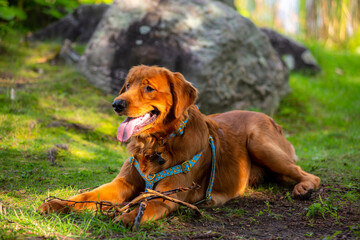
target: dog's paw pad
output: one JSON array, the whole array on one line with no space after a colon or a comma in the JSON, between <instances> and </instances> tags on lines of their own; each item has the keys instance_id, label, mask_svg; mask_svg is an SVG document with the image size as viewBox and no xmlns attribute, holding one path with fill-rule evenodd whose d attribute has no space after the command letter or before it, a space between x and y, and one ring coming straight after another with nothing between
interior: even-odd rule
<instances>
[{"instance_id":1,"label":"dog's paw pad","mask_svg":"<svg viewBox=\"0 0 360 240\"><path fill-rule=\"evenodd\" d=\"M310 200L311 197L313 192L315 191L312 189L309 190L305 192L307 193L299 194L294 194L294 199L303 200Z\"/></svg>"}]
</instances>

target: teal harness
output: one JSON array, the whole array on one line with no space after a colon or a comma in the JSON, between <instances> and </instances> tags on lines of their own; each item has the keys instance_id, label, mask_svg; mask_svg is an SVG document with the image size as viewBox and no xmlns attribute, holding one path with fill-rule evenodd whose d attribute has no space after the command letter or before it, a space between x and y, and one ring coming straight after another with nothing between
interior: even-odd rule
<instances>
[{"instance_id":1,"label":"teal harness","mask_svg":"<svg viewBox=\"0 0 360 240\"><path fill-rule=\"evenodd\" d=\"M147 189L153 189L154 184L166 177L182 173L186 174L190 171L192 167L193 167L203 154L204 150L197 154L191 159L179 165L174 166L157 173L150 174L147 176L141 172L138 161L134 157L130 157L130 163L135 166L135 167L141 176L144 180L146 184L145 188L145 192L147 192ZM215 147L213 139L210 135L209 138L209 142L211 149L212 159L211 172L209 184L206 193L205 198L195 204L199 204L205 201L211 201L211 194L213 186L215 175L215 166L216 162L215 151ZM186 120L181 123L180 128L176 132L171 134L170 137L174 137L178 135L182 135L185 127L188 121L188 117Z\"/></svg>"}]
</instances>

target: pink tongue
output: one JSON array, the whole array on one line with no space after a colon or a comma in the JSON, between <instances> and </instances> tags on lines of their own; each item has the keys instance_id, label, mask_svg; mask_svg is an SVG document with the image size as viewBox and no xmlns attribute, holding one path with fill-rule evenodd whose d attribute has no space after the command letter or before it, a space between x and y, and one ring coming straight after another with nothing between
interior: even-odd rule
<instances>
[{"instance_id":1,"label":"pink tongue","mask_svg":"<svg viewBox=\"0 0 360 240\"><path fill-rule=\"evenodd\" d=\"M149 113L146 114L140 117L135 118L131 118L127 117L119 126L119 127L117 131L117 139L121 142L125 142L132 136L135 131L136 130L141 128L143 123L145 122L151 117ZM139 128L136 127L138 126Z\"/></svg>"}]
</instances>

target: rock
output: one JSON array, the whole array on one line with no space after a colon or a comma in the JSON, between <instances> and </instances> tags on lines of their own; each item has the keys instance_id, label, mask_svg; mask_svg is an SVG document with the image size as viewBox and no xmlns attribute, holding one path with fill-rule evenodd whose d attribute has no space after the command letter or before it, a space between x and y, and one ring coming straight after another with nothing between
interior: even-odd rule
<instances>
[{"instance_id":1,"label":"rock","mask_svg":"<svg viewBox=\"0 0 360 240\"><path fill-rule=\"evenodd\" d=\"M130 68L135 65L141 64L162 66L181 73L199 89L198 105L204 113L222 112L237 109L257 109L272 114L276 109L282 97L289 92L288 79L288 72L267 38L251 21L243 17L231 8L217 1L198 0L194 1L180 0L176 1L164 0L115 0L103 17L87 46L84 55L80 58L79 69L92 83L108 92L118 93Z\"/></svg>"},{"instance_id":2,"label":"rock","mask_svg":"<svg viewBox=\"0 0 360 240\"><path fill-rule=\"evenodd\" d=\"M29 40L63 40L67 39L73 42L87 43L91 37L102 17L110 5L104 4L87 4L85 5L81 5L72 12L72 13L42 29L29 36ZM232 0L217 0L233 8L235 8L234 1Z\"/></svg>"},{"instance_id":3,"label":"rock","mask_svg":"<svg viewBox=\"0 0 360 240\"><path fill-rule=\"evenodd\" d=\"M99 5L95 4L93 5L81 5L72 13L43 29L37 32L29 37L30 40L70 40L73 42L87 43L95 30L97 25L110 5L102 4ZM313 73L319 72L321 69L316 60L311 53L306 47L292 39L276 32L268 28L260 28L263 33L268 37L273 47L278 53L288 68L295 71L304 70ZM72 49L69 41L67 41L62 48L61 57L67 62L72 64L78 61L77 53ZM234 0L218 0L221 2L235 9ZM138 30L143 34L144 34L151 29L147 26L143 26ZM138 44L142 43L138 40Z\"/></svg>"},{"instance_id":4,"label":"rock","mask_svg":"<svg viewBox=\"0 0 360 240\"><path fill-rule=\"evenodd\" d=\"M52 166L56 165L56 160L58 153L58 149L56 148L52 148L47 151L48 159L48 160Z\"/></svg>"},{"instance_id":5,"label":"rock","mask_svg":"<svg viewBox=\"0 0 360 240\"><path fill-rule=\"evenodd\" d=\"M56 148L68 151L69 149L69 145L67 144L55 144L55 146Z\"/></svg>"},{"instance_id":6,"label":"rock","mask_svg":"<svg viewBox=\"0 0 360 240\"><path fill-rule=\"evenodd\" d=\"M104 13L110 6L105 4L101 4L99 5L82 5L75 9L73 13L69 14L63 18L53 23L41 30L40 30L29 36L29 40L61 40L68 39L73 42L87 43L91 37L97 25L102 17Z\"/></svg>"},{"instance_id":7,"label":"rock","mask_svg":"<svg viewBox=\"0 0 360 240\"><path fill-rule=\"evenodd\" d=\"M230 7L235 9L236 8L235 5L235 0L215 0L221 2L229 6Z\"/></svg>"},{"instance_id":8,"label":"rock","mask_svg":"<svg viewBox=\"0 0 360 240\"><path fill-rule=\"evenodd\" d=\"M303 45L297 42L296 41L278 33L275 31L268 28L261 28L261 30L269 39L273 47L278 53L280 55L284 62L290 70L300 71L304 71L312 73L316 73L322 70L321 69L316 60L308 49Z\"/></svg>"},{"instance_id":9,"label":"rock","mask_svg":"<svg viewBox=\"0 0 360 240\"><path fill-rule=\"evenodd\" d=\"M59 55L61 58L61 59L65 60L66 63L71 65L78 62L80 58L80 56L72 47L72 43L69 39L65 39L65 40L60 50Z\"/></svg>"}]
</instances>

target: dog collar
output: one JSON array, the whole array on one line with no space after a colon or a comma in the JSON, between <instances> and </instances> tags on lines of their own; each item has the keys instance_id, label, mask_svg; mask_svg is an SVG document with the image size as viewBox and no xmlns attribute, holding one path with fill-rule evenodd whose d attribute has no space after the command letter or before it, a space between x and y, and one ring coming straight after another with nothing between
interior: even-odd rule
<instances>
[{"instance_id":1,"label":"dog collar","mask_svg":"<svg viewBox=\"0 0 360 240\"><path fill-rule=\"evenodd\" d=\"M182 173L186 173L189 172L199 159L204 151L199 152L201 153L195 155L191 160L186 161L183 163L164 170L158 173L150 174L147 176L141 172L138 161L134 157L130 157L130 162L137 170L146 183L145 192L147 192L147 189L153 189L154 184L166 177ZM211 201L211 193L214 181L216 160L215 155L215 147L213 139L210 135L209 138L209 143L211 147L212 159L211 173L208 187L206 193L205 198L195 204L199 204L205 201Z\"/></svg>"}]
</instances>

